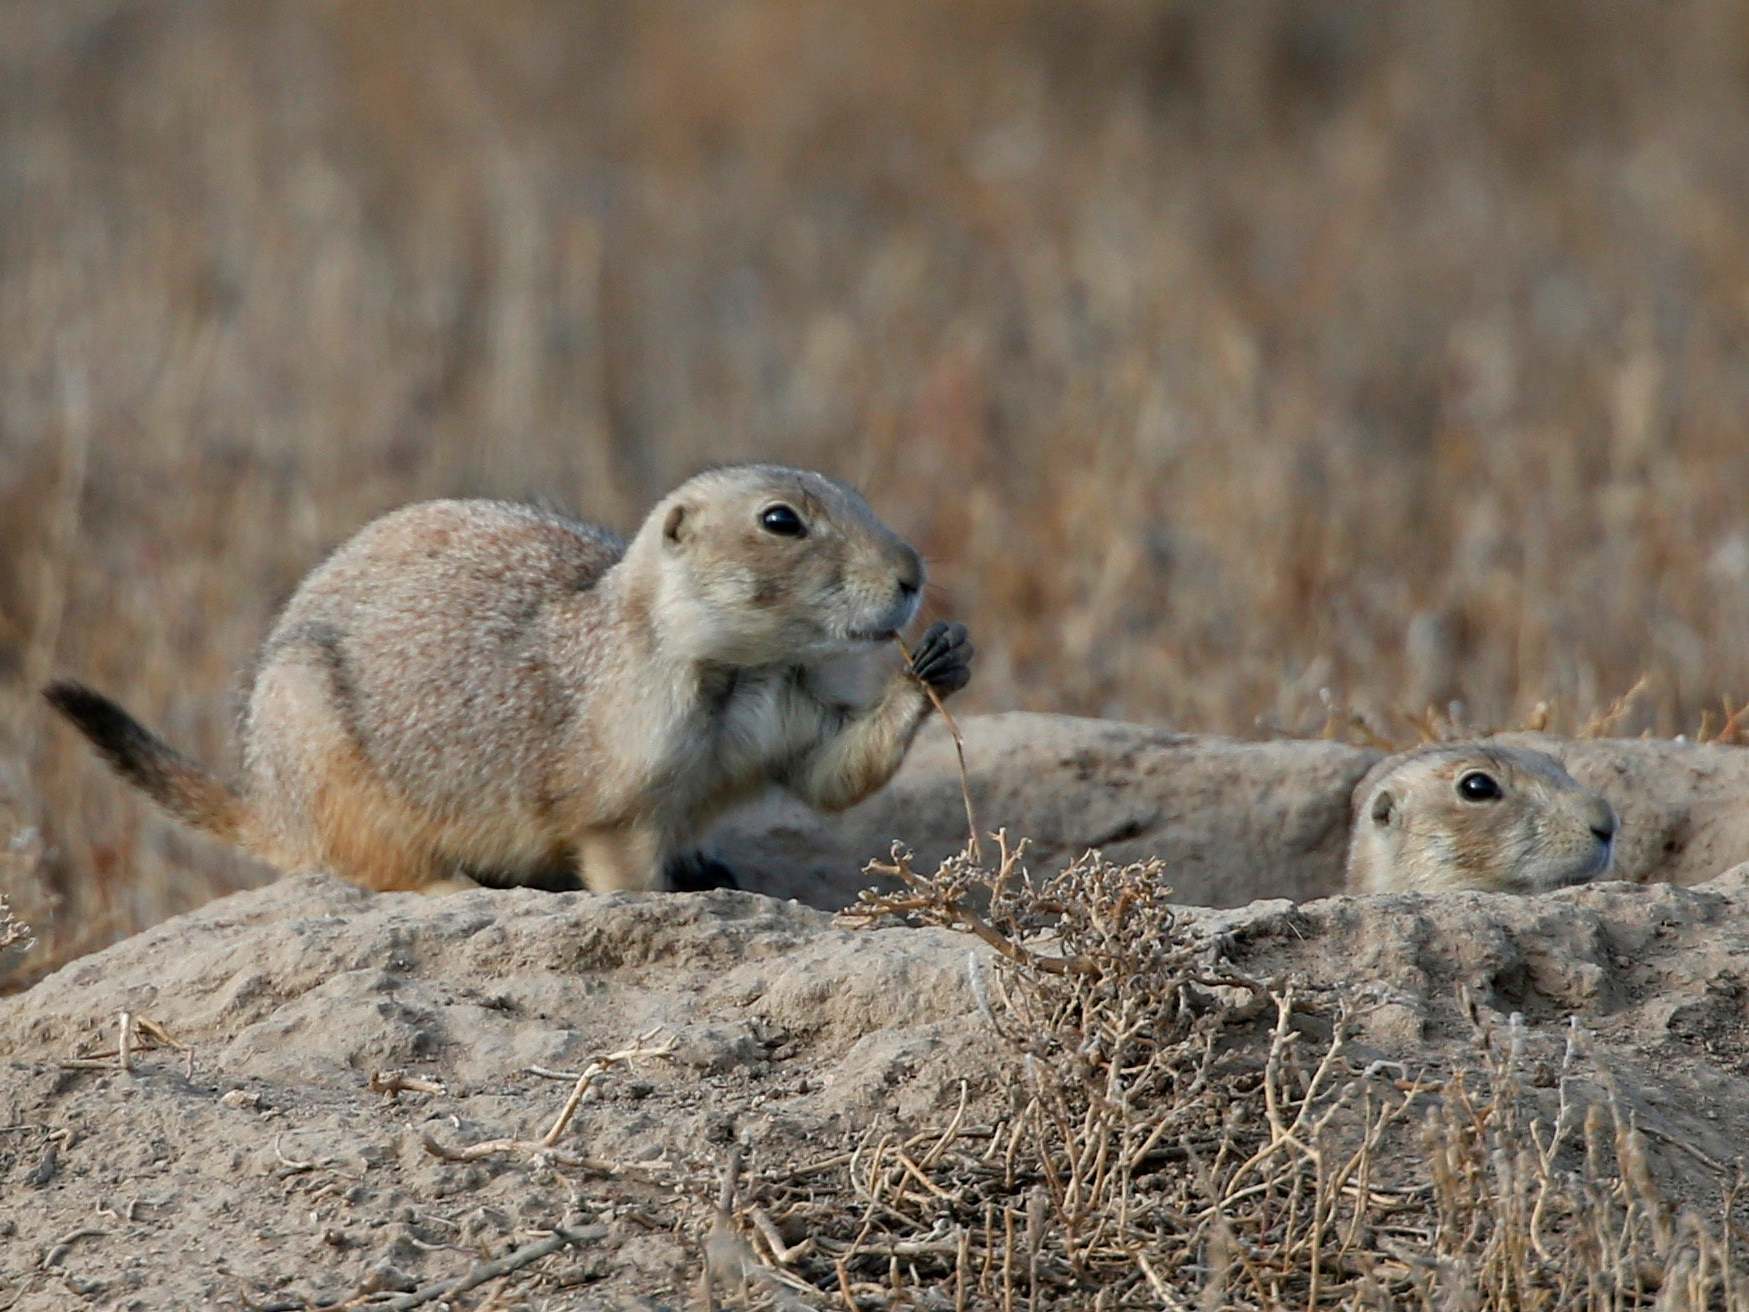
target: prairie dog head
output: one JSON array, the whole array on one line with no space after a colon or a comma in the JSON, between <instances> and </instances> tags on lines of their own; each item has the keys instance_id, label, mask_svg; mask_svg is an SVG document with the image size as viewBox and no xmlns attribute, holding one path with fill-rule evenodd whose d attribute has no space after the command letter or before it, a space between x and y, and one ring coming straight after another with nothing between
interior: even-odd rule
<instances>
[{"instance_id":1,"label":"prairie dog head","mask_svg":"<svg viewBox=\"0 0 1749 1312\"><path fill-rule=\"evenodd\" d=\"M746 667L781 662L810 663L885 643L915 616L926 574L919 555L880 521L856 491L818 473L750 464L710 470L683 483L655 507L627 552L656 583L655 619L664 642L691 659Z\"/></svg>"},{"instance_id":2,"label":"prairie dog head","mask_svg":"<svg viewBox=\"0 0 1749 1312\"><path fill-rule=\"evenodd\" d=\"M1553 757L1534 750L1470 742L1421 748L1389 757L1374 766L1355 789L1352 832L1347 865L1347 888L1352 893L1472 890L1535 893L1601 878L1610 870L1618 821L1609 801L1575 781Z\"/></svg>"}]
</instances>

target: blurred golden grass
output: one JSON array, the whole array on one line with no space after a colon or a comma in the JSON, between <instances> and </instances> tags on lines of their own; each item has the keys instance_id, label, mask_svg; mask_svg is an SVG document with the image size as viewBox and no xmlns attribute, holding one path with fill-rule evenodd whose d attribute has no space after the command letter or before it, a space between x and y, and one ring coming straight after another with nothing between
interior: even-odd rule
<instances>
[{"instance_id":1,"label":"blurred golden grass","mask_svg":"<svg viewBox=\"0 0 1749 1312\"><path fill-rule=\"evenodd\" d=\"M1569 729L1646 674L1623 730L1677 732L1749 693L1749 355L1749 156L1723 147L1749 129L1749 10L1725 0L1670 7L1481 0L1471 5L956 4L139 4L73 0L0 10L0 797L21 857L5 888L51 952L107 939L261 875L150 815L44 713L34 689L51 669L103 686L189 751L223 763L252 648L299 575L358 524L399 502L442 493L543 498L621 527L700 462L760 455L849 476L935 562L934 605L971 623L982 657L966 707L1059 709L1237 733L1319 731L1335 704L1377 725L1461 698L1467 723L1519 722L1546 701Z\"/></svg>"}]
</instances>

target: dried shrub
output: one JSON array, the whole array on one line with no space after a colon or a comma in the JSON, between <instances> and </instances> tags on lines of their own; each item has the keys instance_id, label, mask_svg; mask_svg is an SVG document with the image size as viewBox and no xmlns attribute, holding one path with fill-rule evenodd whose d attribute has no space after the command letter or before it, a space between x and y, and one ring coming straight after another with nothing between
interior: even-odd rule
<instances>
[{"instance_id":1,"label":"dried shrub","mask_svg":"<svg viewBox=\"0 0 1749 1312\"><path fill-rule=\"evenodd\" d=\"M41 831L21 818L23 809L10 797L4 772L0 770L0 994L6 991L10 977L24 966L35 966L37 937L32 924L42 924L41 918L50 908L40 894L39 872L44 855Z\"/></svg>"},{"instance_id":2,"label":"dried shrub","mask_svg":"<svg viewBox=\"0 0 1749 1312\"><path fill-rule=\"evenodd\" d=\"M12 961L37 946L37 938L28 925L14 915L4 895L0 893L0 979Z\"/></svg>"},{"instance_id":3,"label":"dried shrub","mask_svg":"<svg viewBox=\"0 0 1749 1312\"><path fill-rule=\"evenodd\" d=\"M991 867L962 854L924 875L901 850L874 871L902 882L900 893L867 893L850 917L951 926L988 945L969 964L980 1005L1013 1059L1012 1095L986 1117L972 1116L966 1096L947 1124L864 1138L822 1161L741 1167L721 1207L715 1251L738 1252L738 1278L718 1289L747 1306L985 1308L1406 1308L1449 1309L1749 1308L1749 1278L1732 1268L1729 1192L1719 1220L1673 1209L1652 1179L1641 1134L1611 1096L1585 1106L1574 1091L1585 1038L1570 1034L1553 1121L1544 1119L1519 1075L1522 1029L1492 1024L1466 1003L1476 1039L1469 1067L1437 1080L1391 1062L1360 1062L1349 1039L1359 1003L1342 991L1250 977L1224 960L1219 942L1180 928L1157 861L1116 867L1091 853L1042 881L1025 871L1021 849L1000 836Z\"/></svg>"},{"instance_id":4,"label":"dried shrub","mask_svg":"<svg viewBox=\"0 0 1749 1312\"><path fill-rule=\"evenodd\" d=\"M1454 742L1506 732L1555 733L1583 739L1607 738L1620 733L1635 717L1650 690L1650 678L1642 673L1628 689L1588 715L1577 714L1572 707L1539 700L1515 721L1487 722L1479 720L1461 700L1451 700L1443 708L1429 705L1420 710L1399 709L1393 716L1379 716L1339 701L1328 688L1319 690L1318 697L1324 716L1319 735L1328 740L1342 740L1392 753L1424 744ZM1716 721L1711 708L1702 708L1694 732L1695 741L1728 745L1739 744L1743 720L1749 705L1734 707L1728 694L1721 699L1721 713Z\"/></svg>"},{"instance_id":5,"label":"dried shrub","mask_svg":"<svg viewBox=\"0 0 1749 1312\"><path fill-rule=\"evenodd\" d=\"M35 939L30 926L15 916L4 895L0 895L0 961L4 961L9 951L27 952L35 945Z\"/></svg>"}]
</instances>

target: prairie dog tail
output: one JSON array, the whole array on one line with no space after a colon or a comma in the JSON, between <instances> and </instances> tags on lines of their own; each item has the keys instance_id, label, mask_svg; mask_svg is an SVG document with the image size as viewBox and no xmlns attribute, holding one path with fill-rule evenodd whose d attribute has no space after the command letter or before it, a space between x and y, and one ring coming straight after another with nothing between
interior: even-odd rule
<instances>
[{"instance_id":1,"label":"prairie dog tail","mask_svg":"<svg viewBox=\"0 0 1749 1312\"><path fill-rule=\"evenodd\" d=\"M57 681L44 688L45 699L77 727L116 771L171 815L213 836L238 845L248 845L251 816L248 807L232 787L164 742L110 698L74 681Z\"/></svg>"}]
</instances>

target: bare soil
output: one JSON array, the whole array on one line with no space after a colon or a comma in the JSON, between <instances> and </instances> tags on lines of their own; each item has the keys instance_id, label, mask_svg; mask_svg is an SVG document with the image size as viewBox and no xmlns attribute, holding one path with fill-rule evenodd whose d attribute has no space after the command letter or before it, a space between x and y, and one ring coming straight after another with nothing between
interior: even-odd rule
<instances>
[{"instance_id":1,"label":"bare soil","mask_svg":"<svg viewBox=\"0 0 1749 1312\"><path fill-rule=\"evenodd\" d=\"M815 1179L821 1195L846 1189L844 1154L950 1123L991 1123L1024 1083L971 985L994 954L969 936L938 928L842 928L823 912L747 892L604 896L487 891L439 899L367 895L326 877L300 877L219 900L73 964L0 1008L0 1272L0 1307L75 1308L392 1306L387 1293L453 1280L544 1238L554 1249L454 1300L451 1307L700 1308L724 1184ZM1235 911L1185 911L1182 932L1223 968L1293 983L1308 998L1338 987L1366 1000L1352 1033L1352 1061L1447 1077L1478 1060L1466 1009L1514 1036L1531 1101L1611 1099L1642 1128L1657 1184L1672 1201L1712 1215L1749 1131L1749 1100L1741 1096L1749 1039L1749 868L1692 888L1606 884L1530 899L1483 895L1259 903ZM1233 1027L1226 1041L1261 1061L1270 1044L1267 1018ZM560 1133L543 1143L581 1072L609 1057ZM825 1281L816 1297L786 1290L787 1307L841 1306ZM121 1012L131 1017L129 1070L117 1069ZM503 1138L517 1141L466 1162L443 1157ZM378 1093L391 1073L430 1085Z\"/></svg>"}]
</instances>

